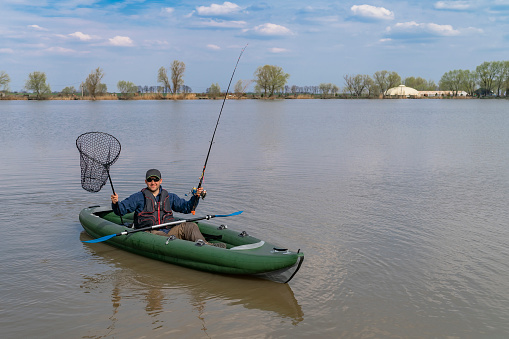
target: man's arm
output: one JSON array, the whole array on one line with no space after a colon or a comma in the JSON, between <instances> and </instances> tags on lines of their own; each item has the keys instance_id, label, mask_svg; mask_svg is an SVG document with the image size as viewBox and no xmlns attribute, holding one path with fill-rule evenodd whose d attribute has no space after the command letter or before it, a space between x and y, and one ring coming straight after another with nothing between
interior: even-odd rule
<instances>
[{"instance_id":1,"label":"man's arm","mask_svg":"<svg viewBox=\"0 0 509 339\"><path fill-rule=\"evenodd\" d=\"M186 201L186 200L179 197L175 194L173 193L169 193L169 197L171 202L171 207L173 211L186 214L191 213L193 207L196 201L196 207L198 204L199 200L199 196L195 195L193 195L189 201Z\"/></svg>"},{"instance_id":2,"label":"man's arm","mask_svg":"<svg viewBox=\"0 0 509 339\"><path fill-rule=\"evenodd\" d=\"M112 204L112 208L115 214L121 216L131 212L137 211L141 211L144 206L144 196L142 192L137 192L122 201L118 201L118 195L111 195Z\"/></svg>"}]
</instances>

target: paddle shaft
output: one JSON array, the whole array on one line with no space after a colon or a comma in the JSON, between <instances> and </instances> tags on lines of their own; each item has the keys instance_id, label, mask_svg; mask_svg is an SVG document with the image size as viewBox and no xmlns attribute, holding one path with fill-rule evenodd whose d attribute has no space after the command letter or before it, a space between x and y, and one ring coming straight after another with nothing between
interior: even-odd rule
<instances>
[{"instance_id":1,"label":"paddle shaft","mask_svg":"<svg viewBox=\"0 0 509 339\"><path fill-rule=\"evenodd\" d=\"M225 94L220 111L210 143L208 151L200 179L197 189L201 188L202 186L203 181L206 168L207 164L210 154L213 142L217 129L222 112L223 109L225 104L225 101L229 92L229 89L239 62L242 55L247 46L247 44L242 50L239 56L234 69ZM195 215L195 211L198 201L198 199L196 199L192 208L191 214Z\"/></svg>"},{"instance_id":2,"label":"paddle shaft","mask_svg":"<svg viewBox=\"0 0 509 339\"><path fill-rule=\"evenodd\" d=\"M117 235L126 235L132 233L160 228L164 227L171 226L187 222L192 222L202 220L209 220L212 218L216 217L216 215L208 215L203 217L199 217L183 220L179 220L175 221L147 227L131 230L126 231L118 233Z\"/></svg>"},{"instance_id":3,"label":"paddle shaft","mask_svg":"<svg viewBox=\"0 0 509 339\"><path fill-rule=\"evenodd\" d=\"M137 229L124 231L116 234L107 235L100 238L95 239L86 241L83 242L87 243L96 243L108 240L116 236L120 236L147 230L155 229L167 226L175 225L186 222L192 222L200 220L205 220L203 219L209 220L216 217L227 217L241 214L244 211L240 211L227 215L209 215L202 217L193 218L184 220L179 220L167 223L151 226L146 227Z\"/></svg>"}]
</instances>

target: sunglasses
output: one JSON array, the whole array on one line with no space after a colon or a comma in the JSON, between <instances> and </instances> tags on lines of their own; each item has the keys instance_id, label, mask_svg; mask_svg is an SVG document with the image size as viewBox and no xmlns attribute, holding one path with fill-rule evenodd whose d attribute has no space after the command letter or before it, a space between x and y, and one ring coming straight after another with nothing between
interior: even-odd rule
<instances>
[{"instance_id":1,"label":"sunglasses","mask_svg":"<svg viewBox=\"0 0 509 339\"><path fill-rule=\"evenodd\" d=\"M152 182L152 181L156 182L160 181L160 179L155 177L151 177L147 179L146 178L147 182Z\"/></svg>"}]
</instances>

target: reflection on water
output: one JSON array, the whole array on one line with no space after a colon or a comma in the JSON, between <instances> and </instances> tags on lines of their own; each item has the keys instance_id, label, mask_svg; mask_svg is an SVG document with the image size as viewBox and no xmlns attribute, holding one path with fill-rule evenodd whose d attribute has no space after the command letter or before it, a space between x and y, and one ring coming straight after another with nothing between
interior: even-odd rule
<instances>
[{"instance_id":1,"label":"reflection on water","mask_svg":"<svg viewBox=\"0 0 509 339\"><path fill-rule=\"evenodd\" d=\"M299 324L305 318L301 307L297 301L289 284L280 284L249 277L237 277L221 276L195 271L133 255L111 247L105 244L83 244L85 250L90 253L93 259L101 263L106 263L113 266L108 271L91 275L84 274L81 287L86 294L98 290L105 294L110 290L113 313L110 318L111 323L107 328L110 332L106 335L113 335L116 326L118 312L131 312L122 308L129 308L129 304L121 302L126 299L135 300L144 304L145 313L151 318L152 330L156 331L165 326L167 314L172 309L191 306L194 315L201 325L201 330L206 334L209 311L206 304L213 302L227 306L241 306L248 309L274 313L278 317L289 319L293 325ZM84 240L90 239L83 231L79 239Z\"/></svg>"}]
</instances>

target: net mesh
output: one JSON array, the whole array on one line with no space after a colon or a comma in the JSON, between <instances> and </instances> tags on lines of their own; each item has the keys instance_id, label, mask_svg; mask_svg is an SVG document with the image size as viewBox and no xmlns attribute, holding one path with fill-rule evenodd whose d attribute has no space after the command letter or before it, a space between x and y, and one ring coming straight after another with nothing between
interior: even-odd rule
<instances>
[{"instance_id":1,"label":"net mesh","mask_svg":"<svg viewBox=\"0 0 509 339\"><path fill-rule=\"evenodd\" d=\"M109 134L101 132L88 132L79 136L75 142L80 154L81 180L82 188L90 192L99 192L108 179L110 166L117 161L120 154L121 148L120 142L116 138Z\"/></svg>"}]
</instances>

